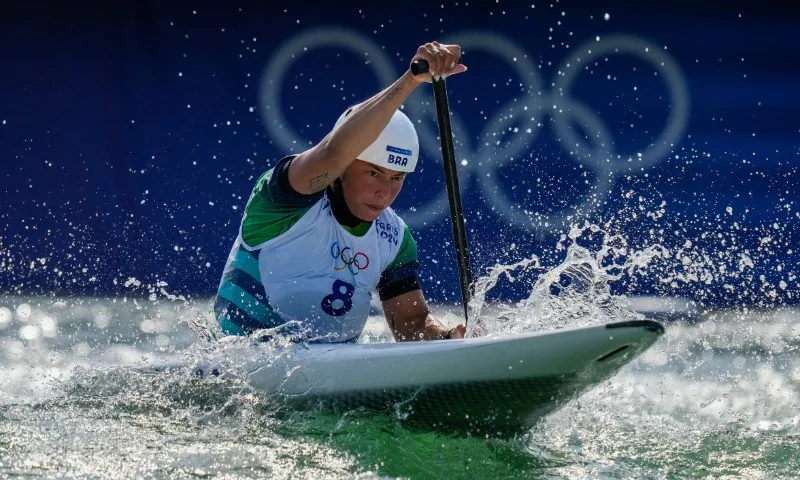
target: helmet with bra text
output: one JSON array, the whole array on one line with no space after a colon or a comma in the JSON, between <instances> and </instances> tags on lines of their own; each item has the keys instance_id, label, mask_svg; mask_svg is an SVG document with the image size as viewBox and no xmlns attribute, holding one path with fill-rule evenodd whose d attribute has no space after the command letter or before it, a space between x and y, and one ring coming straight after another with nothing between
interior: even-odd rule
<instances>
[{"instance_id":1,"label":"helmet with bra text","mask_svg":"<svg viewBox=\"0 0 800 480\"><path fill-rule=\"evenodd\" d=\"M417 164L419 152L419 140L413 124L403 112L397 109L387 125L375 141L355 158L369 163L392 170L404 172L413 172ZM359 106L356 105L347 109L339 118L333 128L337 127Z\"/></svg>"}]
</instances>

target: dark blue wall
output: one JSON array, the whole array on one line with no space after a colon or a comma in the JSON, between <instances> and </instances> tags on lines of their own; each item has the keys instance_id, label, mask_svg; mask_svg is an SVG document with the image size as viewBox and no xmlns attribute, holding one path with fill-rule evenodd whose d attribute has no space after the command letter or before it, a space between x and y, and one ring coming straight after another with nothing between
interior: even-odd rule
<instances>
[{"instance_id":1,"label":"dark blue wall","mask_svg":"<svg viewBox=\"0 0 800 480\"><path fill-rule=\"evenodd\" d=\"M720 9L684 2L629 5L617 2L432 2L389 4L370 2L121 2L17 2L1 7L0 40L3 53L0 111L0 290L7 292L114 293L131 291L124 281L133 276L147 284L164 280L170 292L212 294L254 180L277 159L321 139L345 106L368 97L405 69L418 44L435 39L463 42L468 73L448 80L461 182L475 270L537 254L548 266L560 262L570 223L588 221L624 238L633 251L660 244L671 253L639 273L626 274L615 286L618 293L684 295L712 304L795 303L798 297L798 172L800 149L800 34L798 12L760 2L733 2ZM420 246L425 290L433 300L457 300L458 285L446 203L437 203L444 189L430 88L421 88L407 103L409 115L420 122L424 158L395 205L413 226ZM580 241L597 249L600 235L586 233ZM506 284L508 297L521 294Z\"/></svg>"}]
</instances>

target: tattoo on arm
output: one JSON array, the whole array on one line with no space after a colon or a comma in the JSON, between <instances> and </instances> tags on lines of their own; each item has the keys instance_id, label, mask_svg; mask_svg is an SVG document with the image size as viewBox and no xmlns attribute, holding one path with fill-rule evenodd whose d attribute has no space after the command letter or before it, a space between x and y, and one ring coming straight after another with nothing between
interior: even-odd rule
<instances>
[{"instance_id":1,"label":"tattoo on arm","mask_svg":"<svg viewBox=\"0 0 800 480\"><path fill-rule=\"evenodd\" d=\"M401 85L399 85L390 90L387 96L387 99L391 100L392 99L400 93L403 89Z\"/></svg>"},{"instance_id":2,"label":"tattoo on arm","mask_svg":"<svg viewBox=\"0 0 800 480\"><path fill-rule=\"evenodd\" d=\"M329 183L329 172L324 173L310 179L308 183L308 193L311 194L315 193L325 188Z\"/></svg>"},{"instance_id":3,"label":"tattoo on arm","mask_svg":"<svg viewBox=\"0 0 800 480\"><path fill-rule=\"evenodd\" d=\"M397 330L396 320L396 316L393 312L387 319L387 321L390 327L391 332L396 341L401 341L405 340L405 336Z\"/></svg>"}]
</instances>

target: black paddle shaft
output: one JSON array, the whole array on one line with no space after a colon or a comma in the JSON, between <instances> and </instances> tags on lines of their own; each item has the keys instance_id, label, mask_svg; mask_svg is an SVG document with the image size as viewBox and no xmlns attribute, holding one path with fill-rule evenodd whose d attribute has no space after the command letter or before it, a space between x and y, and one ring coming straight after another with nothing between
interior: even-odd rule
<instances>
[{"instance_id":1,"label":"black paddle shaft","mask_svg":"<svg viewBox=\"0 0 800 480\"><path fill-rule=\"evenodd\" d=\"M465 325L468 320L468 303L472 295L472 274L467 243L457 172L445 79L433 80L434 96L435 100L445 176L450 206L450 214L457 256L460 284L465 314ZM425 60L419 60L412 63L411 68L412 74L417 75L428 72L429 66Z\"/></svg>"}]
</instances>

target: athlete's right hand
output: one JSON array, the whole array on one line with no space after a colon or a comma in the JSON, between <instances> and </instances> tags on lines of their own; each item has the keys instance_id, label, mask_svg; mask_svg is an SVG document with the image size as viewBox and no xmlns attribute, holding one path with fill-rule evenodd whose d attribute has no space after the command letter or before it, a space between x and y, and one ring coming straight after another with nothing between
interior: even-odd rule
<instances>
[{"instance_id":1,"label":"athlete's right hand","mask_svg":"<svg viewBox=\"0 0 800 480\"><path fill-rule=\"evenodd\" d=\"M463 72L467 70L466 66L460 63L462 48L458 45L444 45L435 41L423 45L418 48L416 55L412 58L411 63L420 60L425 60L429 66L428 73L419 75L413 78L430 83L436 78L445 77Z\"/></svg>"}]
</instances>

